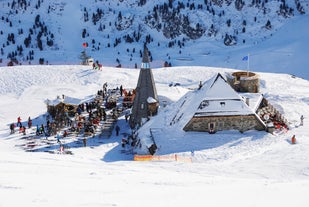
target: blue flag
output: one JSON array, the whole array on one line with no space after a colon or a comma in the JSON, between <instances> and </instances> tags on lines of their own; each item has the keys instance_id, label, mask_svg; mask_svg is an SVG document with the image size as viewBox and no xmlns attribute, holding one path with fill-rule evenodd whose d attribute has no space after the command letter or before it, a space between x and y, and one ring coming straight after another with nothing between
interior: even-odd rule
<instances>
[{"instance_id":1,"label":"blue flag","mask_svg":"<svg viewBox=\"0 0 309 207\"><path fill-rule=\"evenodd\" d=\"M248 61L248 56L244 56L242 60L244 61Z\"/></svg>"}]
</instances>

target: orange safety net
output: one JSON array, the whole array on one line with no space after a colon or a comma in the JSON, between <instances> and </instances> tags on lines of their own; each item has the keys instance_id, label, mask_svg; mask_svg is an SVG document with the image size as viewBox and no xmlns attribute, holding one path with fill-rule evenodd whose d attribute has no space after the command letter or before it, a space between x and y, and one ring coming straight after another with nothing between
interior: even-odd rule
<instances>
[{"instance_id":1,"label":"orange safety net","mask_svg":"<svg viewBox=\"0 0 309 207\"><path fill-rule=\"evenodd\" d=\"M186 162L192 162L192 157L188 156L179 155L175 154L170 154L172 155L134 155L134 161L169 161Z\"/></svg>"}]
</instances>

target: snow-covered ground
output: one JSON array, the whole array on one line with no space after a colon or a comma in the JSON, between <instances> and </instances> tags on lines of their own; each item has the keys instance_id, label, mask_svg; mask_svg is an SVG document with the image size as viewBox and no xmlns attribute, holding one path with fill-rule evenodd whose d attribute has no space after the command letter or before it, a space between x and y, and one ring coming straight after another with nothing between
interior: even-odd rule
<instances>
[{"instance_id":1,"label":"snow-covered ground","mask_svg":"<svg viewBox=\"0 0 309 207\"><path fill-rule=\"evenodd\" d=\"M101 71L95 71L87 66L32 66L2 67L0 73L0 206L126 206L234 206L241 207L256 206L307 207L309 203L308 195L309 189L309 132L308 128L309 100L309 81L286 74L259 73L261 80L261 91L267 98L291 123L291 129L286 134L275 136L264 132L250 131L242 134L236 131L227 131L214 134L177 131L168 132L171 139L160 142L159 154L169 154L190 155L194 149L193 162L140 162L132 161L133 155L121 153L121 136L112 135L109 139L105 138L93 146L71 148L73 155L53 154L42 152L25 152L20 146L24 141L21 134L9 135L9 123L16 122L19 115L24 123L29 116L34 120L34 125L46 122L41 116L46 113L45 99L55 99L57 95L65 95L78 98L84 98L94 94L102 88L103 83L108 82L108 88L115 88L121 85L125 88L135 88L140 70L120 68L105 68ZM178 100L191 88L196 88L200 81L206 81L218 72L230 72L234 70L220 68L198 67L182 67L152 69L160 101L168 104L165 108L161 105L159 112L177 110L170 107L172 103ZM118 121L122 133L129 128L121 115ZM173 142L173 139L182 139L182 145L166 145ZM294 133L298 143L292 146L289 140ZM298 126L302 113L305 117L304 126ZM181 84L176 87L168 87L171 82ZM48 140L55 140L53 136Z\"/></svg>"}]
</instances>

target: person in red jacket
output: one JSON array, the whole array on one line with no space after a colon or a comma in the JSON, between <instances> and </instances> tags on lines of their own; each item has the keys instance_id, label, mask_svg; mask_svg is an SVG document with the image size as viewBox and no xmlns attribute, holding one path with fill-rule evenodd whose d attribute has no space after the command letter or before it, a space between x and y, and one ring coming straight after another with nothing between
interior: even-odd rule
<instances>
[{"instance_id":1,"label":"person in red jacket","mask_svg":"<svg viewBox=\"0 0 309 207\"><path fill-rule=\"evenodd\" d=\"M296 139L294 134L291 139L291 143L294 144L296 144Z\"/></svg>"},{"instance_id":2,"label":"person in red jacket","mask_svg":"<svg viewBox=\"0 0 309 207\"><path fill-rule=\"evenodd\" d=\"M20 115L17 119L17 127L20 126L22 126L21 121Z\"/></svg>"}]
</instances>

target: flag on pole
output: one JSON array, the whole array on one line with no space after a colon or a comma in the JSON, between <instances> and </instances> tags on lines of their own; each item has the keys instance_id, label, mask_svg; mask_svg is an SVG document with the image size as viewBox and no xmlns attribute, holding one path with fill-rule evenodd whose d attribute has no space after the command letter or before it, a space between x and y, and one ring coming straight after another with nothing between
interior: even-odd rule
<instances>
[{"instance_id":1,"label":"flag on pole","mask_svg":"<svg viewBox=\"0 0 309 207\"><path fill-rule=\"evenodd\" d=\"M244 61L248 61L249 57L247 56L245 56L241 59Z\"/></svg>"},{"instance_id":2,"label":"flag on pole","mask_svg":"<svg viewBox=\"0 0 309 207\"><path fill-rule=\"evenodd\" d=\"M249 69L250 71L249 66L249 53L248 55L243 57L242 59L243 61L247 61L247 75L249 78Z\"/></svg>"}]
</instances>

